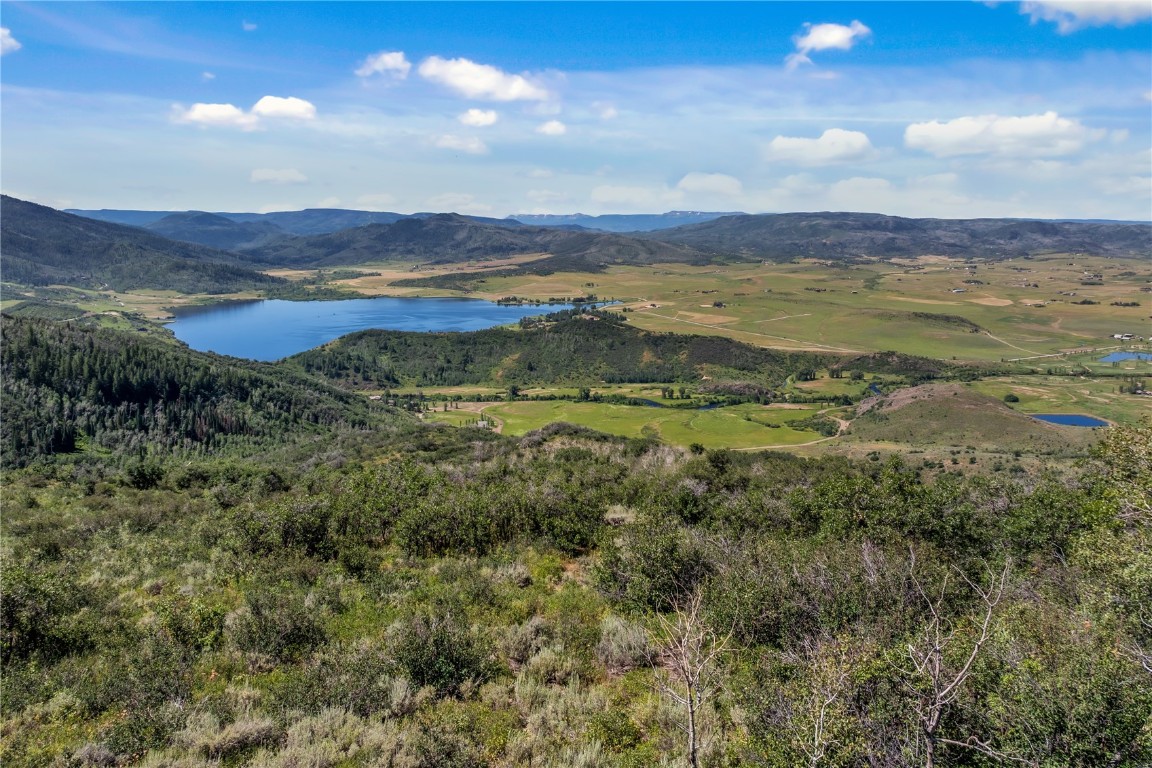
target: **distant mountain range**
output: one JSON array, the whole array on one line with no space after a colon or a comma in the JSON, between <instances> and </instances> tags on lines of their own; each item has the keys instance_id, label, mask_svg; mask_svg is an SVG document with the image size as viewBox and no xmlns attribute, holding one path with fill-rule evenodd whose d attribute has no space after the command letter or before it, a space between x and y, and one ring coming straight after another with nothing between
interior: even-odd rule
<instances>
[{"instance_id":1,"label":"distant mountain range","mask_svg":"<svg viewBox=\"0 0 1152 768\"><path fill-rule=\"evenodd\" d=\"M266 288L280 281L252 271L249 267L327 267L385 261L446 263L540 253L541 258L519 268L533 272L598 271L611 264L708 263L759 260L890 258L938 255L959 257L1008 258L1047 253L1079 253L1148 259L1152 252L1152 226L1145 224L1056 222L1009 219L915 219L859 213L734 214L672 228L625 234L583 228L571 222L553 226L448 214L395 214L323 209L273 214L169 213L133 211L102 211L94 213L137 222L134 227L93 220L4 196L2 208L3 279L17 283L172 289L187 293L213 293ZM319 234L290 234L285 226L300 232L359 221L372 216L379 221ZM695 212L672 212L654 218L714 216Z\"/></svg>"},{"instance_id":2,"label":"distant mountain range","mask_svg":"<svg viewBox=\"0 0 1152 768\"><path fill-rule=\"evenodd\" d=\"M700 255L694 249L610 233L517 225L509 227L455 214L437 214L424 218L408 217L389 224L373 224L329 234L278 240L265 246L244 251L242 257L254 263L305 266L337 266L385 260L415 260L428 263L452 263L487 258L531 254L549 254L547 261L552 271L598 269L604 263L646 263L693 260Z\"/></svg>"},{"instance_id":3,"label":"distant mountain range","mask_svg":"<svg viewBox=\"0 0 1152 768\"><path fill-rule=\"evenodd\" d=\"M526 214L516 214L507 220L520 222L526 225L591 229L614 232L631 232L652 231L705 222L725 216L744 215L739 212L670 211L662 214L613 214L592 216L580 213L564 215Z\"/></svg>"},{"instance_id":4,"label":"distant mountain range","mask_svg":"<svg viewBox=\"0 0 1152 768\"><path fill-rule=\"evenodd\" d=\"M912 219L878 214L825 212L727 216L702 223L647 233L636 236L691 248L711 258L784 261L799 258L847 258L858 257L891 258L937 255L959 257L1007 258L1051 252L1140 257L1152 256L1152 226L1144 224L1058 222L1009 219Z\"/></svg>"},{"instance_id":5,"label":"distant mountain range","mask_svg":"<svg viewBox=\"0 0 1152 768\"><path fill-rule=\"evenodd\" d=\"M234 254L171 240L137 228L87 219L3 195L0 199L0 270L5 281L30 285L62 284L79 287L124 290L143 288L175 290L186 293L223 293L268 288L285 282L239 265Z\"/></svg>"}]
</instances>

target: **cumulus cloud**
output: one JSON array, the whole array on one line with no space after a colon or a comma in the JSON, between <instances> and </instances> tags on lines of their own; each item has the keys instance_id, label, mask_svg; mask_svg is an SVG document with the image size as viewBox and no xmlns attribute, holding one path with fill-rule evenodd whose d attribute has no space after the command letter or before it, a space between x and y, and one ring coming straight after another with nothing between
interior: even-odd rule
<instances>
[{"instance_id":1,"label":"cumulus cloud","mask_svg":"<svg viewBox=\"0 0 1152 768\"><path fill-rule=\"evenodd\" d=\"M5 55L16 51L22 48L22 44L17 41L12 35L9 29L5 27L0 27L0 55Z\"/></svg>"},{"instance_id":2,"label":"cumulus cloud","mask_svg":"<svg viewBox=\"0 0 1152 768\"><path fill-rule=\"evenodd\" d=\"M770 160L784 162L804 166L818 166L849 162L865 159L872 154L873 148L867 135L861 132L832 128L824 131L819 138L810 138L778 136L771 140L765 148L765 155Z\"/></svg>"},{"instance_id":3,"label":"cumulus cloud","mask_svg":"<svg viewBox=\"0 0 1152 768\"><path fill-rule=\"evenodd\" d=\"M1040 21L1055 22L1059 33L1066 34L1089 27L1111 26L1124 27L1152 18L1152 5L1146 0L1034 0L1021 4L1021 13L1029 15L1033 23Z\"/></svg>"},{"instance_id":4,"label":"cumulus cloud","mask_svg":"<svg viewBox=\"0 0 1152 768\"><path fill-rule=\"evenodd\" d=\"M400 51L382 51L367 57L355 71L356 75L363 78L376 74L385 74L395 79L405 79L410 72L411 64L406 58L404 53Z\"/></svg>"},{"instance_id":5,"label":"cumulus cloud","mask_svg":"<svg viewBox=\"0 0 1152 768\"><path fill-rule=\"evenodd\" d=\"M737 197L743 195L743 186L740 180L732 176L718 173L709 173L691 172L684 176L677 184L675 189L688 193L702 193L719 195L727 197Z\"/></svg>"},{"instance_id":6,"label":"cumulus cloud","mask_svg":"<svg viewBox=\"0 0 1152 768\"><path fill-rule=\"evenodd\" d=\"M252 114L261 117L299 119L313 119L316 115L316 109L313 104L303 99L292 97L263 96L252 108Z\"/></svg>"},{"instance_id":7,"label":"cumulus cloud","mask_svg":"<svg viewBox=\"0 0 1152 768\"><path fill-rule=\"evenodd\" d=\"M812 64L809 53L826 50L850 50L856 42L871 36L871 30L866 26L857 20L853 20L849 26L831 23L815 24L808 23L804 25L805 32L792 38L797 51L788 55L785 60L788 68L792 70L802 64Z\"/></svg>"},{"instance_id":8,"label":"cumulus cloud","mask_svg":"<svg viewBox=\"0 0 1152 768\"><path fill-rule=\"evenodd\" d=\"M1017 117L990 115L960 117L947 122L928 122L911 124L904 130L906 147L922 150L939 157L986 154L1034 157L1072 154L1080 150L1085 143L1103 138L1107 131L1089 129L1076 120L1060 117L1057 113L1050 111L1042 114Z\"/></svg>"},{"instance_id":9,"label":"cumulus cloud","mask_svg":"<svg viewBox=\"0 0 1152 768\"><path fill-rule=\"evenodd\" d=\"M499 117L497 112L493 110L484 110L472 108L458 116L458 121L463 124L474 127L483 127L490 126L496 123Z\"/></svg>"},{"instance_id":10,"label":"cumulus cloud","mask_svg":"<svg viewBox=\"0 0 1152 768\"><path fill-rule=\"evenodd\" d=\"M475 137L463 137L449 134L440 136L434 140L435 147L463 152L469 154L480 155L489 153L489 149L483 141Z\"/></svg>"},{"instance_id":11,"label":"cumulus cloud","mask_svg":"<svg viewBox=\"0 0 1152 768\"><path fill-rule=\"evenodd\" d=\"M470 98L485 99L497 101L542 101L551 98L548 90L531 82L522 75L510 74L490 65L480 64L464 58L448 59L433 56L425 59L417 70L422 77L445 86L458 93Z\"/></svg>"},{"instance_id":12,"label":"cumulus cloud","mask_svg":"<svg viewBox=\"0 0 1152 768\"><path fill-rule=\"evenodd\" d=\"M233 127L245 130L255 130L259 122L257 117L231 104L197 103L186 109L175 107L173 119L177 122L216 127Z\"/></svg>"},{"instance_id":13,"label":"cumulus cloud","mask_svg":"<svg viewBox=\"0 0 1152 768\"><path fill-rule=\"evenodd\" d=\"M252 170L250 177L250 181L254 183L295 184L307 182L307 177L301 172L295 168L281 169L261 168Z\"/></svg>"},{"instance_id":14,"label":"cumulus cloud","mask_svg":"<svg viewBox=\"0 0 1152 768\"><path fill-rule=\"evenodd\" d=\"M564 135L567 131L567 127L563 122L556 120L550 120L536 127L535 131L540 134L550 136L557 136Z\"/></svg>"},{"instance_id":15,"label":"cumulus cloud","mask_svg":"<svg viewBox=\"0 0 1152 768\"><path fill-rule=\"evenodd\" d=\"M313 119L316 115L316 107L308 101L294 97L264 96L247 112L231 104L196 103L186 109L179 105L173 106L173 122L215 127L233 127L245 130L255 130L261 126L261 118Z\"/></svg>"}]
</instances>

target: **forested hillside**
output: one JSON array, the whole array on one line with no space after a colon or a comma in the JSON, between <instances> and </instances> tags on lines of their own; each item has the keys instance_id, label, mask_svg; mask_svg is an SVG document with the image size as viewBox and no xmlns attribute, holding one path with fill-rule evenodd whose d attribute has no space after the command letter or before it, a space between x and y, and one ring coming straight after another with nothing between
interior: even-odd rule
<instances>
[{"instance_id":1,"label":"forested hillside","mask_svg":"<svg viewBox=\"0 0 1152 768\"><path fill-rule=\"evenodd\" d=\"M5 466L21 466L44 456L88 450L130 456L156 455L162 457L209 454L231 449L277 446L305 434L330 432L339 428L363 429L397 419L362 398L351 396L293 371L196 352L151 338L124 332L2 316L0 356L3 396L0 400L0 448Z\"/></svg>"},{"instance_id":2,"label":"forested hillside","mask_svg":"<svg viewBox=\"0 0 1152 768\"><path fill-rule=\"evenodd\" d=\"M146 288L193 293L224 293L266 288L286 282L237 265L236 260L228 254L192 244L176 242L136 228L87 219L5 196L0 201L0 267L5 281L30 285L60 284L88 288L111 288L115 290Z\"/></svg>"},{"instance_id":3,"label":"forested hillside","mask_svg":"<svg viewBox=\"0 0 1152 768\"><path fill-rule=\"evenodd\" d=\"M349 386L377 388L395 386L448 386L481 382L510 384L628 382L699 382L703 376L755 381L766 386L776 385L795 372L841 359L833 356L764 349L720 337L650 333L633 328L612 313L573 311L549 315L543 323L526 321L521 329L496 328L468 333L423 333L375 330L352 333L322 347L293 356L285 363Z\"/></svg>"},{"instance_id":4,"label":"forested hillside","mask_svg":"<svg viewBox=\"0 0 1152 768\"><path fill-rule=\"evenodd\" d=\"M786 261L801 258L914 258L925 255L990 258L1010 258L1045 253L1082 253L1145 259L1152 250L1152 226L1143 224L1059 222L1006 219L916 219L865 213L825 212L725 216L707 222L636 235L683 246L718 256Z\"/></svg>"}]
</instances>

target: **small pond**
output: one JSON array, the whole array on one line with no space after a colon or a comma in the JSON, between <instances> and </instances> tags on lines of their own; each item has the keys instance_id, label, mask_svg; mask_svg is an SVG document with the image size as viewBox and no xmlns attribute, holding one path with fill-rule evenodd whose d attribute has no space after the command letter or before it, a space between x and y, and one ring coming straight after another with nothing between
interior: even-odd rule
<instances>
[{"instance_id":1,"label":"small pond","mask_svg":"<svg viewBox=\"0 0 1152 768\"><path fill-rule=\"evenodd\" d=\"M503 305L476 299L454 298L377 297L373 298L324 301L262 300L224 303L179 309L169 326L176 337L194 349L262 361L277 360L319 346L349 333L370 329L413 331L473 331L517 322L524 317L541 315L573 308L572 304L532 305Z\"/></svg>"},{"instance_id":2,"label":"small pond","mask_svg":"<svg viewBox=\"0 0 1152 768\"><path fill-rule=\"evenodd\" d=\"M1093 417L1081 414L1032 414L1031 416L1036 419L1047 422L1061 425L1083 427L1106 427L1110 425L1109 422Z\"/></svg>"},{"instance_id":3,"label":"small pond","mask_svg":"<svg viewBox=\"0 0 1152 768\"><path fill-rule=\"evenodd\" d=\"M1140 360L1145 361L1152 360L1152 353L1136 352L1114 352L1099 359L1099 362L1106 363L1120 362L1130 360Z\"/></svg>"}]
</instances>

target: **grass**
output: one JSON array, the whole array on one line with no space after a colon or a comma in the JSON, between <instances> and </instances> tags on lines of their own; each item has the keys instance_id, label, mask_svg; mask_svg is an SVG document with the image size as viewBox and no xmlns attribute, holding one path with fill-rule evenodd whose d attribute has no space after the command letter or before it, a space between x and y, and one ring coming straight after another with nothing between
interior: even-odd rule
<instances>
[{"instance_id":1,"label":"grass","mask_svg":"<svg viewBox=\"0 0 1152 768\"><path fill-rule=\"evenodd\" d=\"M1152 274L1140 261L1054 254L1025 260L969 263L935 256L901 262L836 266L812 260L791 264L742 264L722 266L660 265L649 267L611 267L603 273L564 273L487 278L473 297L492 299L507 295L543 298L595 292L599 297L621 299L633 324L654 331L722 335L761 346L850 351L893 350L930 357L988 361L1059 353L1079 348L1111 346L1111 334L1144 329L1152 295L1141 290L1151 286ZM373 295L444 295L444 290L389 287L392 272L342 283ZM1102 286L1084 286L1085 273L1102 274ZM1136 307L1113 307L1113 301L1141 303ZM458 265L438 271L466 271L470 265ZM1086 299L1097 303L1088 305L1073 304ZM970 322L983 330L973 333Z\"/></svg>"},{"instance_id":2,"label":"grass","mask_svg":"<svg viewBox=\"0 0 1152 768\"><path fill-rule=\"evenodd\" d=\"M1123 424L1137 424L1152 417L1152 398L1118 393L1120 379L1080 376L1005 376L974 382L968 385L971 390L1001 400L1008 394L1015 394L1020 402L1010 404L1013 410L1026 414L1047 413L1084 414Z\"/></svg>"},{"instance_id":3,"label":"grass","mask_svg":"<svg viewBox=\"0 0 1152 768\"><path fill-rule=\"evenodd\" d=\"M817 432L790 428L789 423L814 415L817 407L782 408L747 404L710 410L666 409L587 402L553 401L520 401L490 405L486 411L503 421L505 434L520 435L553 422L562 421L626 437L656 437L670 444L685 447L698 443L709 448L732 448L785 447L812 442L822 438Z\"/></svg>"}]
</instances>

